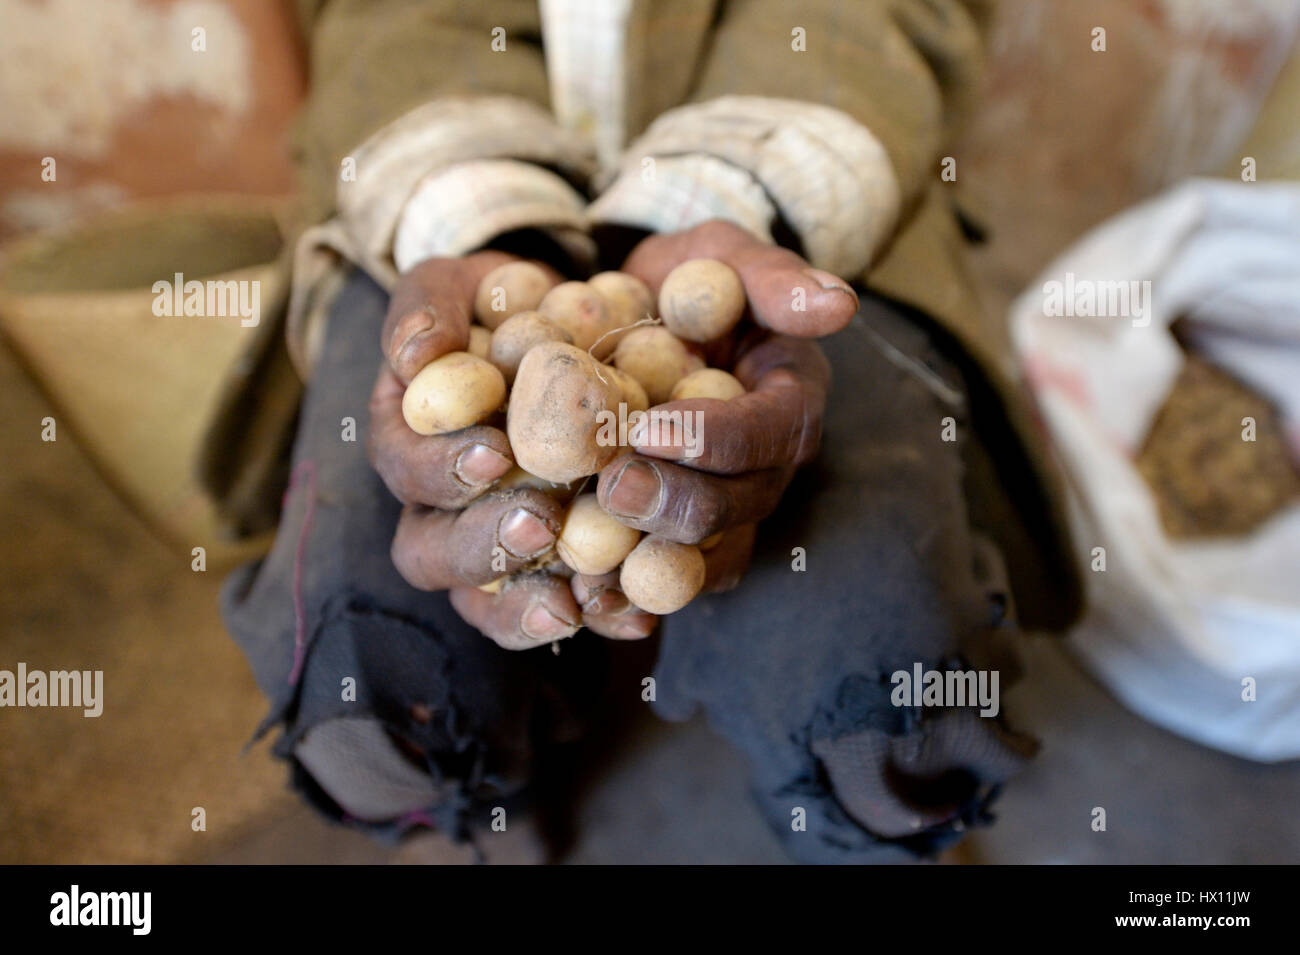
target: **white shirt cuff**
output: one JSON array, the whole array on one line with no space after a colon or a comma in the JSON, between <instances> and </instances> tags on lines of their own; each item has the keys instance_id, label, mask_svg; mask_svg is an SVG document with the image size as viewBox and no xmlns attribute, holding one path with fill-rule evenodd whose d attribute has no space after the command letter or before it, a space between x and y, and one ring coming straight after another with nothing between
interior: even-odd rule
<instances>
[{"instance_id":1,"label":"white shirt cuff","mask_svg":"<svg viewBox=\"0 0 1300 955\"><path fill-rule=\"evenodd\" d=\"M901 205L900 188L886 150L877 138L848 114L820 104L763 97L731 96L668 110L630 147L612 185L591 210L592 220L652 223L658 228L673 212L655 212L655 201L663 201L680 215L680 222L668 222L668 229L710 216L730 218L750 228L763 219L769 227L777 211L802 239L805 254L814 266L848 278L862 274L895 229ZM699 194L694 194L686 177L691 169L699 171ZM737 173L722 174L723 167L747 173L753 185L744 183ZM641 178L648 158L655 173L647 182Z\"/></svg>"},{"instance_id":2,"label":"white shirt cuff","mask_svg":"<svg viewBox=\"0 0 1300 955\"><path fill-rule=\"evenodd\" d=\"M500 159L466 162L432 172L420 181L400 213L393 240L393 259L398 271L403 273L417 263L432 256L459 256L482 247L498 236L520 228L539 228L556 235L561 241L586 230L585 198L558 174L531 163Z\"/></svg>"},{"instance_id":3,"label":"white shirt cuff","mask_svg":"<svg viewBox=\"0 0 1300 955\"><path fill-rule=\"evenodd\" d=\"M748 170L704 153L660 157L650 156L638 158L634 165L630 162L612 184L589 208L588 217L592 222L633 226L656 232L672 232L687 229L711 219L723 219L733 222L768 242L772 242L771 227L777 212L758 180Z\"/></svg>"}]
</instances>

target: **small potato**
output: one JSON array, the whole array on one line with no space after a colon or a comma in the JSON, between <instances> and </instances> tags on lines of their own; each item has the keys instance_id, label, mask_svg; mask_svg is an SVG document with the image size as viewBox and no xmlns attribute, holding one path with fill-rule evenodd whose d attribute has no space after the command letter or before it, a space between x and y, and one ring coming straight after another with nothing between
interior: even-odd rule
<instances>
[{"instance_id":1,"label":"small potato","mask_svg":"<svg viewBox=\"0 0 1300 955\"><path fill-rule=\"evenodd\" d=\"M659 615L672 613L687 605L701 590L705 580L706 568L703 556L697 547L676 543L658 536L647 536L624 559L620 576L620 588L632 603L644 611Z\"/></svg>"},{"instance_id":2,"label":"small potato","mask_svg":"<svg viewBox=\"0 0 1300 955\"><path fill-rule=\"evenodd\" d=\"M669 272L660 289L659 310L666 327L681 339L703 343L722 337L734 328L744 312L746 301L744 290L737 273L724 263L709 259L695 259L683 263Z\"/></svg>"},{"instance_id":3,"label":"small potato","mask_svg":"<svg viewBox=\"0 0 1300 955\"><path fill-rule=\"evenodd\" d=\"M745 394L746 389L734 376L720 369L706 368L691 373L680 380L672 389L671 400L678 400L696 398L712 398L727 400Z\"/></svg>"},{"instance_id":4,"label":"small potato","mask_svg":"<svg viewBox=\"0 0 1300 955\"><path fill-rule=\"evenodd\" d=\"M583 575L601 575L613 571L636 546L641 536L640 532L621 523L608 514L599 504L594 494L584 494L576 498L569 507L556 546L557 553L567 566Z\"/></svg>"},{"instance_id":5,"label":"small potato","mask_svg":"<svg viewBox=\"0 0 1300 955\"><path fill-rule=\"evenodd\" d=\"M649 407L649 400L645 390L637 380L630 375L610 365L602 365L600 370L607 378L612 377L619 389L628 414L637 411L646 411Z\"/></svg>"},{"instance_id":6,"label":"small potato","mask_svg":"<svg viewBox=\"0 0 1300 955\"><path fill-rule=\"evenodd\" d=\"M490 345L493 333L484 327L477 325L472 325L469 332L468 352L476 357L487 360L489 356Z\"/></svg>"},{"instance_id":7,"label":"small potato","mask_svg":"<svg viewBox=\"0 0 1300 955\"><path fill-rule=\"evenodd\" d=\"M507 413L507 432L518 466L533 474L555 483L567 483L597 472L619 452L617 442L603 441L598 435L611 417L616 419L622 393L612 376L604 375L598 362L580 348L563 342L543 342L529 350L519 365Z\"/></svg>"},{"instance_id":8,"label":"small potato","mask_svg":"<svg viewBox=\"0 0 1300 955\"><path fill-rule=\"evenodd\" d=\"M651 326L634 329L623 336L613 354L613 363L618 370L630 375L642 385L652 406L669 400L673 387L685 376L706 366L704 361L664 327Z\"/></svg>"},{"instance_id":9,"label":"small potato","mask_svg":"<svg viewBox=\"0 0 1300 955\"><path fill-rule=\"evenodd\" d=\"M572 336L565 330L538 312L530 310L516 314L497 327L492 336L489 359L502 373L508 383L513 383L519 365L527 351L536 345L546 341L558 341L573 344Z\"/></svg>"},{"instance_id":10,"label":"small potato","mask_svg":"<svg viewBox=\"0 0 1300 955\"><path fill-rule=\"evenodd\" d=\"M648 287L639 279L627 273L611 271L597 274L588 280L588 284L604 298L609 312L611 329L625 329L644 319L653 318L656 312L654 299ZM608 336L598 349L597 357L604 358L611 352L626 332L620 331ZM606 343L610 347L605 350Z\"/></svg>"},{"instance_id":11,"label":"small potato","mask_svg":"<svg viewBox=\"0 0 1300 955\"><path fill-rule=\"evenodd\" d=\"M533 263L518 261L504 264L490 271L481 282L477 290L474 306L474 316L487 329L494 330L507 319L521 312L535 309L555 283L542 268Z\"/></svg>"},{"instance_id":12,"label":"small potato","mask_svg":"<svg viewBox=\"0 0 1300 955\"><path fill-rule=\"evenodd\" d=\"M556 286L548 292L537 307L537 311L568 332L575 346L587 352L602 335L618 326L612 320L604 299L599 292L584 282L570 281ZM593 354L600 360L614 349L613 335L603 341Z\"/></svg>"},{"instance_id":13,"label":"small potato","mask_svg":"<svg viewBox=\"0 0 1300 955\"><path fill-rule=\"evenodd\" d=\"M501 373L490 363L467 352L453 352L436 359L418 372L407 387L402 403L403 416L411 429L422 435L442 434L470 426L488 417L502 405L506 398L506 385Z\"/></svg>"}]
</instances>

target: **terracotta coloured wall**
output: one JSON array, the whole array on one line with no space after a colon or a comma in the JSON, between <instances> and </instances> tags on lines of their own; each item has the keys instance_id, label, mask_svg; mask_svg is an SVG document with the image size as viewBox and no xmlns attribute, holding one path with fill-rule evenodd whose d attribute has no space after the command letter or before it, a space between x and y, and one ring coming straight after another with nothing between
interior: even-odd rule
<instances>
[{"instance_id":1,"label":"terracotta coloured wall","mask_svg":"<svg viewBox=\"0 0 1300 955\"><path fill-rule=\"evenodd\" d=\"M987 87L975 119L955 148L960 186L995 231L994 241L975 258L978 268L1006 300L1082 232L1116 212L1186 176L1235 169L1241 159L1237 152L1284 61L1295 50L1300 3L1290 0L1001 0L990 36ZM1104 28L1106 51L1093 51L1093 29Z\"/></svg>"},{"instance_id":2,"label":"terracotta coloured wall","mask_svg":"<svg viewBox=\"0 0 1300 955\"><path fill-rule=\"evenodd\" d=\"M1216 168L1240 141L1294 38L1297 0L999 0L989 47L989 80L979 117L956 148L962 184L1004 234L988 266L1007 284L1024 279L1082 229L1183 175ZM292 185L283 134L302 96L307 71L288 0L0 0L0 237L131 197L206 190L280 193ZM41 182L41 159L57 159L58 184ZM1107 29L1107 52L1091 50L1091 30ZM192 50L194 28L206 29L206 53Z\"/></svg>"},{"instance_id":3,"label":"terracotta coloured wall","mask_svg":"<svg viewBox=\"0 0 1300 955\"><path fill-rule=\"evenodd\" d=\"M291 168L285 146L285 130L302 97L305 81L304 57L288 0L0 0L0 237L58 222L132 197L201 191L283 193L291 189ZM41 176L45 156L55 159L55 182L44 182Z\"/></svg>"}]
</instances>

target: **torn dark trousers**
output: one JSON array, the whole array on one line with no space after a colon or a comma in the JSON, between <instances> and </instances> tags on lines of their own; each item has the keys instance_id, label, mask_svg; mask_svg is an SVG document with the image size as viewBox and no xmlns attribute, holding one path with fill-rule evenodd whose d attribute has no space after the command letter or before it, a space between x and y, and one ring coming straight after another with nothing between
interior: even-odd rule
<instances>
[{"instance_id":1,"label":"torn dark trousers","mask_svg":"<svg viewBox=\"0 0 1300 955\"><path fill-rule=\"evenodd\" d=\"M752 568L736 590L702 598L663 622L654 707L665 718L682 719L701 709L712 726L748 756L756 801L794 858L816 862L884 861L934 853L987 819L999 787L1033 753L1033 743L971 707L895 706L891 699L895 671L996 668L1004 690L1015 677L1006 581L997 550L971 526L963 485L963 453L970 438L962 378L916 322L881 301L867 300L849 328L822 343L835 373L819 459L796 477L777 513L761 525ZM583 632L552 651L505 652L459 619L444 595L415 591L394 570L388 551L400 509L366 459L367 402L381 357L378 342L387 296L357 271L334 304L323 349L303 406L290 485L276 542L269 556L234 573L223 590L223 614L273 707L261 729L281 728L274 750L291 764L293 783L324 813L384 834L428 824L462 838L496 806L522 796L547 743L566 737L599 705L607 658L618 646Z\"/></svg>"},{"instance_id":2,"label":"torn dark trousers","mask_svg":"<svg viewBox=\"0 0 1300 955\"><path fill-rule=\"evenodd\" d=\"M702 708L712 726L748 754L757 804L794 858L817 862L885 861L911 854L927 856L958 840L965 829L986 823L999 786L1031 757L1037 745L973 706L936 708L893 705L891 676L897 671L991 669L999 671L999 690L1018 678L1006 575L993 542L972 529L963 488L963 442L970 440L962 379L915 323L880 300L867 299L848 329L822 342L834 372L819 457L788 487L778 511L761 524L751 567L738 589L697 601L665 622L657 669L659 714L679 720Z\"/></svg>"},{"instance_id":3,"label":"torn dark trousers","mask_svg":"<svg viewBox=\"0 0 1300 955\"><path fill-rule=\"evenodd\" d=\"M525 789L537 750L581 720L584 703L598 698L606 649L599 640L567 641L562 659L549 652L520 654L501 649L460 619L445 594L416 591L399 576L390 559L390 544L401 509L367 461L368 401L381 360L379 337L388 295L361 273L355 271L337 299L329 321L328 336L301 411L290 482L274 547L264 559L236 570L222 588L222 614L272 707L258 734L280 725L274 752L290 762L293 785L327 815L390 835L429 825L463 839L474 822Z\"/></svg>"}]
</instances>

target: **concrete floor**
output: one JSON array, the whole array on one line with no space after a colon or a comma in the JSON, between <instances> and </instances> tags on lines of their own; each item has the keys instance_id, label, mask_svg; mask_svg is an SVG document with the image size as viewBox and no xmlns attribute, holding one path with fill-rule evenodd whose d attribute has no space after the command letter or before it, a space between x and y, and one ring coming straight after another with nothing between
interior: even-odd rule
<instances>
[{"instance_id":1,"label":"concrete floor","mask_svg":"<svg viewBox=\"0 0 1300 955\"><path fill-rule=\"evenodd\" d=\"M1214 751L1154 727L1120 705L1104 688L1084 673L1057 640L1039 637L1024 641L1025 680L1004 694L1005 710L1018 725L1030 730L1044 743L1041 754L1002 797L997 827L977 833L969 844L972 861L995 863L1116 863L1125 864L1294 863L1300 860L1300 761L1270 765L1254 763ZM1106 832L1094 832L1091 827L1093 807L1106 809Z\"/></svg>"},{"instance_id":2,"label":"concrete floor","mask_svg":"<svg viewBox=\"0 0 1300 955\"><path fill-rule=\"evenodd\" d=\"M215 604L220 572L193 573L187 555L164 547L102 482L70 434L60 428L56 442L41 442L41 418L54 412L19 368L8 348L0 345L0 668L103 670L103 714L91 719L71 709L0 709L0 863L163 862L190 857L239 838L244 827L288 810L293 801L282 791L282 772L259 751L242 758L239 752L265 707L239 651L222 629ZM194 831L190 821L195 807L205 811L207 831Z\"/></svg>"}]
</instances>

